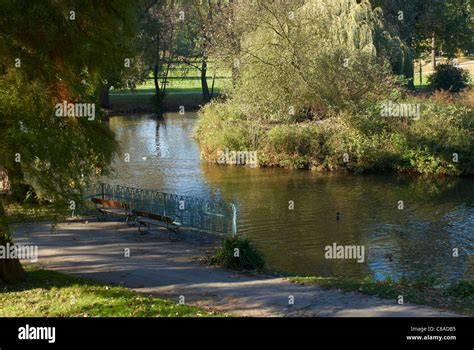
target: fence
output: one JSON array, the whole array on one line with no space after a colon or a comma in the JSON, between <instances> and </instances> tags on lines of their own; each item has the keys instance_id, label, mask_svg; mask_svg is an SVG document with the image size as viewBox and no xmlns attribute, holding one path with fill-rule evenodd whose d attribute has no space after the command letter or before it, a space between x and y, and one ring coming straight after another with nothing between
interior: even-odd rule
<instances>
[{"instance_id":1,"label":"fence","mask_svg":"<svg viewBox=\"0 0 474 350\"><path fill-rule=\"evenodd\" d=\"M101 183L92 185L86 188L82 195L86 199L94 197L125 202L133 209L176 218L185 226L217 232L237 234L237 213L235 205L226 203L220 200L208 200L150 190Z\"/></svg>"}]
</instances>

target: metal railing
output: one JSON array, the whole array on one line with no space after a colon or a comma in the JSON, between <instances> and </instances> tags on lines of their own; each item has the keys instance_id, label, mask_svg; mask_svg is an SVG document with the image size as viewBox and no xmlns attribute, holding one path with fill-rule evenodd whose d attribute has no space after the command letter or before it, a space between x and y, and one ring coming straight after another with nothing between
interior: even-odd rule
<instances>
[{"instance_id":1,"label":"metal railing","mask_svg":"<svg viewBox=\"0 0 474 350\"><path fill-rule=\"evenodd\" d=\"M124 186L101 183L88 186L83 192L83 198L88 199L93 197L111 200L115 200L127 203L131 209L149 212L155 214L172 217L178 219L183 226L223 233L237 234L237 213L235 205L224 202L220 200L209 200L155 191Z\"/></svg>"}]
</instances>

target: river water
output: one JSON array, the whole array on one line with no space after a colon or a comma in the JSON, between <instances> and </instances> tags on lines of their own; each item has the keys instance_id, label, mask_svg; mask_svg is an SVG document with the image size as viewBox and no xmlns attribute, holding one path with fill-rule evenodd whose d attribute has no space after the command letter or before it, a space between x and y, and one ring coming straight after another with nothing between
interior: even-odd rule
<instances>
[{"instance_id":1,"label":"river water","mask_svg":"<svg viewBox=\"0 0 474 350\"><path fill-rule=\"evenodd\" d=\"M474 180L470 178L429 178L394 175L367 175L325 174L300 170L247 168L212 165L200 160L198 143L192 137L197 118L195 114L166 114L163 119L152 116L128 116L112 117L109 122L111 129L116 133L121 147L120 156L114 163L115 173L106 180L111 183L204 198L218 197L238 205L238 230L252 239L263 252L270 266L277 270L307 275L349 277L398 278L402 276L413 278L432 276L443 280L474 279ZM325 246L340 245L357 245L365 248L365 260L325 259ZM130 153L130 162L125 162L122 156ZM290 200L294 203L294 210L289 209ZM336 212L340 212L340 220L336 220ZM403 200L403 209L398 208Z\"/></svg>"}]
</instances>

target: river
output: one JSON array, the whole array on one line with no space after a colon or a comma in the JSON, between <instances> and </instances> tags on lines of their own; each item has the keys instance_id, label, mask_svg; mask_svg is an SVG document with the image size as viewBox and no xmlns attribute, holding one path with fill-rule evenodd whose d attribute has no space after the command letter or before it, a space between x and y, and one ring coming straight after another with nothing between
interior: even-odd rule
<instances>
[{"instance_id":1,"label":"river","mask_svg":"<svg viewBox=\"0 0 474 350\"><path fill-rule=\"evenodd\" d=\"M273 269L307 275L349 277L356 278L370 276L376 279L408 277L413 278L432 276L438 278L440 282L461 279L473 280L474 276L474 184L473 178L431 178L403 175L374 175L326 174L300 170L237 167L213 165L200 160L198 143L192 137L197 118L193 113L182 115L170 113L161 118L151 116L128 116L112 117L109 122L110 128L116 133L121 146L120 157L114 161L115 172L106 182L198 197L220 197L227 201L236 203L238 210L238 230L252 239L265 255L268 263ZM357 245L365 248L365 259L361 263L351 260L325 259L325 246L340 245ZM130 155L130 162L124 162L126 152ZM294 203L294 210L289 209L290 200ZM340 212L340 220L336 220L336 212ZM403 209L399 209L400 201L404 202Z\"/></svg>"}]
</instances>

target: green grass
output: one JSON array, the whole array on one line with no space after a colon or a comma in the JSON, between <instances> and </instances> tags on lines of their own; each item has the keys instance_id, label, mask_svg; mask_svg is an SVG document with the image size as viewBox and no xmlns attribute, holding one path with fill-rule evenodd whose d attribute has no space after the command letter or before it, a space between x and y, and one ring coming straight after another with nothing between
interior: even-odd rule
<instances>
[{"instance_id":1,"label":"green grass","mask_svg":"<svg viewBox=\"0 0 474 350\"><path fill-rule=\"evenodd\" d=\"M430 73L432 70L430 61L423 66L422 83L421 85L420 82L419 68L418 64L415 64L414 84L416 88L423 90L428 90L428 83L427 83L429 76L433 73ZM469 71L471 76L471 84L474 84L474 65L461 66L462 68ZM469 61L474 60L474 57L463 57L458 59L459 63L463 63ZM441 60L437 63L444 63L446 60Z\"/></svg>"},{"instance_id":2,"label":"green grass","mask_svg":"<svg viewBox=\"0 0 474 350\"><path fill-rule=\"evenodd\" d=\"M196 89L201 90L201 78L197 76L193 76L191 77L169 77L168 80L167 90L179 90ZM230 78L225 76L216 76L215 83L215 88L222 88L230 83ZM154 89L154 79L148 79L145 83L137 86L135 90L141 90ZM212 89L212 84L213 76L208 77L208 81L209 89ZM161 79L160 81L160 87L161 85Z\"/></svg>"},{"instance_id":3,"label":"green grass","mask_svg":"<svg viewBox=\"0 0 474 350\"><path fill-rule=\"evenodd\" d=\"M143 295L121 287L111 286L84 279L77 278L62 273L26 266L26 281L18 285L0 285L0 317L198 317L227 316L223 314L217 314L211 311L206 311L196 307L184 305L177 305L177 303Z\"/></svg>"},{"instance_id":4,"label":"green grass","mask_svg":"<svg viewBox=\"0 0 474 350\"><path fill-rule=\"evenodd\" d=\"M396 282L391 280L377 281L369 278L358 280L353 280L325 277L289 277L289 280L294 283L317 285L326 289L338 289L345 292L358 292L383 298L397 301L399 295L402 295L405 303L411 303L423 305L427 305L441 309L445 309L469 315L474 315L474 282L465 281L461 281L451 285L437 286L436 280L430 279L417 280L412 282L404 280Z\"/></svg>"},{"instance_id":5,"label":"green grass","mask_svg":"<svg viewBox=\"0 0 474 350\"><path fill-rule=\"evenodd\" d=\"M67 210L58 211L58 208L51 205L42 205L35 203L9 203L5 208L10 223L14 224L19 223L32 222L36 223L46 221L55 221L65 219L68 217L71 217L71 211Z\"/></svg>"},{"instance_id":6,"label":"green grass","mask_svg":"<svg viewBox=\"0 0 474 350\"><path fill-rule=\"evenodd\" d=\"M201 78L199 70L186 64L174 64L168 75L168 83L167 87L173 89L182 89L201 88ZM209 87L211 90L214 73L215 75L215 87L220 89L231 83L230 76L231 78L231 71L215 66L213 62L208 62L207 79ZM145 83L140 86L137 86L137 89L141 89L154 88L154 81L152 72L151 71ZM163 81L160 77L159 82Z\"/></svg>"},{"instance_id":7,"label":"green grass","mask_svg":"<svg viewBox=\"0 0 474 350\"><path fill-rule=\"evenodd\" d=\"M173 110L177 109L182 105L188 108L191 107L197 109L203 100L200 73L197 69L181 64L176 66L169 72L168 83L165 98L163 102L164 109ZM134 89L111 90L110 95L110 100L111 104L114 109L132 109L138 107L146 108L155 107L154 99L155 87L151 72L149 77L145 83L139 85ZM218 96L220 92L231 84L230 73L225 70L216 68L215 70L211 62L208 69L208 82L210 92L215 71L216 76L214 88L214 97ZM162 79L160 79L160 87Z\"/></svg>"}]
</instances>

